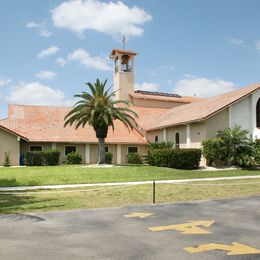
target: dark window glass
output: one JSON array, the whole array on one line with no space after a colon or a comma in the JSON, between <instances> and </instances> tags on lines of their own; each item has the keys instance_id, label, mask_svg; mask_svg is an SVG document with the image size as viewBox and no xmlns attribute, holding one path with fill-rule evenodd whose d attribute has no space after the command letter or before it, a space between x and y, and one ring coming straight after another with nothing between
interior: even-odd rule
<instances>
[{"instance_id":1,"label":"dark window glass","mask_svg":"<svg viewBox=\"0 0 260 260\"><path fill-rule=\"evenodd\" d=\"M42 146L30 146L30 151L42 151Z\"/></svg>"},{"instance_id":2,"label":"dark window glass","mask_svg":"<svg viewBox=\"0 0 260 260\"><path fill-rule=\"evenodd\" d=\"M128 153L138 153L138 148L136 147L128 147Z\"/></svg>"},{"instance_id":3,"label":"dark window glass","mask_svg":"<svg viewBox=\"0 0 260 260\"><path fill-rule=\"evenodd\" d=\"M109 151L107 145L105 148L105 152L107 153Z\"/></svg>"},{"instance_id":4,"label":"dark window glass","mask_svg":"<svg viewBox=\"0 0 260 260\"><path fill-rule=\"evenodd\" d=\"M155 136L155 143L159 142L158 141L158 136Z\"/></svg>"},{"instance_id":5,"label":"dark window glass","mask_svg":"<svg viewBox=\"0 0 260 260\"><path fill-rule=\"evenodd\" d=\"M180 136L178 132L175 134L175 147L178 148L179 148L180 142Z\"/></svg>"},{"instance_id":6,"label":"dark window glass","mask_svg":"<svg viewBox=\"0 0 260 260\"><path fill-rule=\"evenodd\" d=\"M257 103L256 110L256 124L257 128L260 128L260 98Z\"/></svg>"},{"instance_id":7,"label":"dark window glass","mask_svg":"<svg viewBox=\"0 0 260 260\"><path fill-rule=\"evenodd\" d=\"M76 152L76 146L65 146L65 155L67 155L72 152Z\"/></svg>"}]
</instances>

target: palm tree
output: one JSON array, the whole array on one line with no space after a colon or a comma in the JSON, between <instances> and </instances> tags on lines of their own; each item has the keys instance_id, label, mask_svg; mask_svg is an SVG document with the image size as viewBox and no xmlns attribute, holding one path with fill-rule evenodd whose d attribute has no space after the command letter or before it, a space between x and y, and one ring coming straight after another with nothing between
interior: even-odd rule
<instances>
[{"instance_id":1,"label":"palm tree","mask_svg":"<svg viewBox=\"0 0 260 260\"><path fill-rule=\"evenodd\" d=\"M246 148L249 144L250 139L248 137L248 131L241 128L241 126L236 125L232 128L228 128L224 130L220 131L218 131L217 136L222 142L222 146L225 147L226 154L221 155L227 159L231 160L231 162L234 162L238 154L241 150L241 149Z\"/></svg>"},{"instance_id":2,"label":"palm tree","mask_svg":"<svg viewBox=\"0 0 260 260\"><path fill-rule=\"evenodd\" d=\"M72 126L74 123L77 130L80 126L84 127L87 123L94 128L99 145L99 157L98 164L105 164L105 139L107 136L108 129L111 125L114 131L114 120L118 120L122 122L126 127L129 130L133 128L136 122L134 118L138 116L135 112L128 108L130 103L129 101L125 100L114 100L115 92L109 93L111 89L105 90L105 86L108 80L101 82L98 78L94 84L89 82L85 84L89 87L91 93L90 94L84 91L80 94L75 95L73 96L80 99L74 106L72 110L65 116L65 121L64 128L68 125Z\"/></svg>"}]
</instances>

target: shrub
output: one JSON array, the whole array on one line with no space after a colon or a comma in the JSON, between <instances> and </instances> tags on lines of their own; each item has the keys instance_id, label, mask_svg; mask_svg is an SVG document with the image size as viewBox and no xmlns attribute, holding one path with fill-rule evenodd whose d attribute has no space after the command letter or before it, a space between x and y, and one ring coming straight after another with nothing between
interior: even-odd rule
<instances>
[{"instance_id":1,"label":"shrub","mask_svg":"<svg viewBox=\"0 0 260 260\"><path fill-rule=\"evenodd\" d=\"M254 155L256 165L260 165L260 139L256 139L253 143Z\"/></svg>"},{"instance_id":2,"label":"shrub","mask_svg":"<svg viewBox=\"0 0 260 260\"><path fill-rule=\"evenodd\" d=\"M37 166L52 165L56 165L59 163L59 159L60 153L58 150L50 150L48 151L30 151L26 152L25 158L25 162L26 166Z\"/></svg>"},{"instance_id":3,"label":"shrub","mask_svg":"<svg viewBox=\"0 0 260 260\"><path fill-rule=\"evenodd\" d=\"M26 155L25 162L26 166L42 166L47 164L47 161L45 155L42 151L29 151L25 153L27 154Z\"/></svg>"},{"instance_id":4,"label":"shrub","mask_svg":"<svg viewBox=\"0 0 260 260\"><path fill-rule=\"evenodd\" d=\"M152 165L156 166L173 168L180 169L195 169L199 167L201 157L201 153L202 153L200 149L153 149L148 152L148 154L147 159L149 164Z\"/></svg>"},{"instance_id":5,"label":"shrub","mask_svg":"<svg viewBox=\"0 0 260 260\"><path fill-rule=\"evenodd\" d=\"M57 165L59 163L60 151L58 150L48 150L50 151L45 151L43 152L45 155L47 163L47 165L52 165L50 166Z\"/></svg>"},{"instance_id":6,"label":"shrub","mask_svg":"<svg viewBox=\"0 0 260 260\"><path fill-rule=\"evenodd\" d=\"M127 158L128 163L131 164L141 164L143 163L141 157L138 153L128 153Z\"/></svg>"},{"instance_id":7,"label":"shrub","mask_svg":"<svg viewBox=\"0 0 260 260\"><path fill-rule=\"evenodd\" d=\"M211 166L214 164L216 164L216 161L225 159L225 152L223 148L222 141L220 138L213 138L211 139L205 140L202 142L203 150L203 155L207 161L207 163L210 167Z\"/></svg>"},{"instance_id":8,"label":"shrub","mask_svg":"<svg viewBox=\"0 0 260 260\"><path fill-rule=\"evenodd\" d=\"M106 152L105 155L105 163L107 164L111 164L112 163L113 155L111 152Z\"/></svg>"},{"instance_id":9,"label":"shrub","mask_svg":"<svg viewBox=\"0 0 260 260\"><path fill-rule=\"evenodd\" d=\"M150 143L150 148L153 149L163 149L172 148L174 147L174 143L170 141L165 141L167 142L154 143Z\"/></svg>"},{"instance_id":10,"label":"shrub","mask_svg":"<svg viewBox=\"0 0 260 260\"><path fill-rule=\"evenodd\" d=\"M10 152L6 153L8 152L5 152L5 159L3 165L5 167L10 167Z\"/></svg>"},{"instance_id":11,"label":"shrub","mask_svg":"<svg viewBox=\"0 0 260 260\"><path fill-rule=\"evenodd\" d=\"M67 158L66 163L69 164L80 164L82 160L82 157L80 153L78 152L70 152L67 156Z\"/></svg>"}]
</instances>

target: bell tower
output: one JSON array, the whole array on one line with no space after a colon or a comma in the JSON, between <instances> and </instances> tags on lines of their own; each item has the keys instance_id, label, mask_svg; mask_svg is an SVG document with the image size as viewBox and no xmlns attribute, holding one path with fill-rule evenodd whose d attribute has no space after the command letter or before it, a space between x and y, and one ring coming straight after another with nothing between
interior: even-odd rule
<instances>
[{"instance_id":1,"label":"bell tower","mask_svg":"<svg viewBox=\"0 0 260 260\"><path fill-rule=\"evenodd\" d=\"M134 57L138 54L137 52L121 49L113 49L110 54L110 58L114 60L114 91L116 91L115 96L116 94L116 99L129 100L130 100L129 93L133 93L134 91ZM124 47L124 41L123 43L123 49Z\"/></svg>"}]
</instances>

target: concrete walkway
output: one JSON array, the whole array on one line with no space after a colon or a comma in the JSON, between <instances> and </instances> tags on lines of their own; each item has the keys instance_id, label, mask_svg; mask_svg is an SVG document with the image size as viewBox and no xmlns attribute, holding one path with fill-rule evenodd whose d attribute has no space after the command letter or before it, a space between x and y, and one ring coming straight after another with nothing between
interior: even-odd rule
<instances>
[{"instance_id":1,"label":"concrete walkway","mask_svg":"<svg viewBox=\"0 0 260 260\"><path fill-rule=\"evenodd\" d=\"M0 187L0 191L23 191L27 190L48 189L57 189L74 188L85 187L106 186L119 186L136 185L151 184L154 182L152 181L139 181L137 182L125 182L107 183L103 183L81 184L77 184L59 185L55 185L33 186L29 186L7 187ZM193 182L214 181L229 180L250 179L260 179L260 175L257 175L253 176L245 176L227 177L205 178L190 179L168 180L156 180L156 184L169 184L188 183Z\"/></svg>"}]
</instances>

